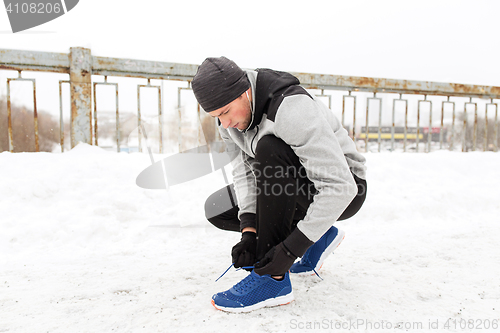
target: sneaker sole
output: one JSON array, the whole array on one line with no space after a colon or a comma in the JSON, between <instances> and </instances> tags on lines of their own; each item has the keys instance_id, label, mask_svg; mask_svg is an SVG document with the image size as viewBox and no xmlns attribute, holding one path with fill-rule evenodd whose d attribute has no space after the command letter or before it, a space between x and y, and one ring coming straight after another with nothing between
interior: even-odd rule
<instances>
[{"instance_id":1,"label":"sneaker sole","mask_svg":"<svg viewBox=\"0 0 500 333\"><path fill-rule=\"evenodd\" d=\"M238 308L226 307L216 305L213 299L211 301L212 305L218 310L227 312L240 313L253 311L261 308L268 307L272 307L276 306L285 305L291 303L294 299L293 290L290 294L285 295L270 299L268 299L250 306L242 307Z\"/></svg>"},{"instance_id":2,"label":"sneaker sole","mask_svg":"<svg viewBox=\"0 0 500 333\"><path fill-rule=\"evenodd\" d=\"M318 271L320 270L324 262L328 255L332 253L341 243L344 239L345 237L345 233L344 231L339 229L337 237L334 240L326 249L322 254L316 265L315 270ZM314 271L306 271L308 272L294 273L290 273L292 274L300 276L311 276L315 275Z\"/></svg>"}]
</instances>

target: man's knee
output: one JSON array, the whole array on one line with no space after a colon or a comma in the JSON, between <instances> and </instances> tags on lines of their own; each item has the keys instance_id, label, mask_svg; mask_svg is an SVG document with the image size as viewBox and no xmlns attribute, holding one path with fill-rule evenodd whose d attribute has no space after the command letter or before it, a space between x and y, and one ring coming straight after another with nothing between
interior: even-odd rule
<instances>
[{"instance_id":1,"label":"man's knee","mask_svg":"<svg viewBox=\"0 0 500 333\"><path fill-rule=\"evenodd\" d=\"M213 197L214 197L214 194L212 194L212 195L208 197L205 203L204 209L205 211L205 216L209 222L210 221L212 224L211 220L213 217L218 215L217 210L216 203Z\"/></svg>"},{"instance_id":2,"label":"man's knee","mask_svg":"<svg viewBox=\"0 0 500 333\"><path fill-rule=\"evenodd\" d=\"M256 158L264 158L271 157L285 148L289 146L282 140L273 135L266 135L260 139L257 145L255 152Z\"/></svg>"},{"instance_id":3,"label":"man's knee","mask_svg":"<svg viewBox=\"0 0 500 333\"><path fill-rule=\"evenodd\" d=\"M255 167L262 172L264 167L271 168L275 167L278 165L284 166L285 165L299 165L298 158L293 151L291 147L282 140L273 135L266 135L260 139L255 152Z\"/></svg>"},{"instance_id":4,"label":"man's knee","mask_svg":"<svg viewBox=\"0 0 500 333\"><path fill-rule=\"evenodd\" d=\"M225 221L224 216L226 212L220 207L214 199L215 193L206 199L205 206L205 216L208 221L209 222L216 227L220 229L226 230L228 229L227 225L227 221Z\"/></svg>"},{"instance_id":5,"label":"man's knee","mask_svg":"<svg viewBox=\"0 0 500 333\"><path fill-rule=\"evenodd\" d=\"M239 231L238 208L233 185L228 186L223 188L209 196L205 203L205 216L210 223L219 229L235 231Z\"/></svg>"},{"instance_id":6,"label":"man's knee","mask_svg":"<svg viewBox=\"0 0 500 333\"><path fill-rule=\"evenodd\" d=\"M231 184L211 194L207 199L205 203L205 213L207 220L214 216L217 216L232 209L233 208L237 207L237 203L235 191L233 185Z\"/></svg>"}]
</instances>

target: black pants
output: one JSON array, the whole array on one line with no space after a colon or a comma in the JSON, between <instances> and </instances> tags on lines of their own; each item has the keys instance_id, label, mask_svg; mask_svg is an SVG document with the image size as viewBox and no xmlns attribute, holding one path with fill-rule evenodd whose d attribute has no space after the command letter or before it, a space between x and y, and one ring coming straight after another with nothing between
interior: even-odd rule
<instances>
[{"instance_id":1,"label":"black pants","mask_svg":"<svg viewBox=\"0 0 500 333\"><path fill-rule=\"evenodd\" d=\"M258 238L257 243L257 261L263 258L267 251L284 240L295 228L298 222L304 218L308 208L317 192L312 182L307 178L305 169L301 164L299 159L290 146L277 137L269 135L261 138L256 149L255 156L257 192L256 225ZM231 231L240 231L240 222L238 218L238 209L233 183L212 194L207 200L205 206L205 211L208 221L218 228ZM343 220L350 218L360 209L365 199L367 187L366 181L352 174L358 187L358 192L356 196L338 219Z\"/></svg>"}]
</instances>

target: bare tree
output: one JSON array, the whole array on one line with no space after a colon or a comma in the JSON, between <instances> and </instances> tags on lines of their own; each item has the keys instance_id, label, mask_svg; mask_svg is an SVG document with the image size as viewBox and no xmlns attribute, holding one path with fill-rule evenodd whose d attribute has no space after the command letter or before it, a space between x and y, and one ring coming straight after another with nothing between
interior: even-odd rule
<instances>
[{"instance_id":1,"label":"bare tree","mask_svg":"<svg viewBox=\"0 0 500 333\"><path fill-rule=\"evenodd\" d=\"M457 116L457 120L455 124L454 147L462 147L464 140L464 134L465 136L465 151L472 151L475 144L475 149L479 151L494 151L495 147L495 140L497 148L500 147L500 137L495 131L496 129L498 133L498 126L493 119L478 118L477 123L472 119L468 119L465 123L465 133L464 130L464 120L465 118L463 112ZM450 131L448 131L451 135Z\"/></svg>"},{"instance_id":2,"label":"bare tree","mask_svg":"<svg viewBox=\"0 0 500 333\"><path fill-rule=\"evenodd\" d=\"M35 127L34 114L33 110L15 104L11 104L12 127L14 152L36 152L35 135ZM43 111L38 111L38 125L39 151L52 152L55 145L59 143L59 123L50 113ZM8 115L5 97L0 100L0 151L9 151L8 122Z\"/></svg>"}]
</instances>

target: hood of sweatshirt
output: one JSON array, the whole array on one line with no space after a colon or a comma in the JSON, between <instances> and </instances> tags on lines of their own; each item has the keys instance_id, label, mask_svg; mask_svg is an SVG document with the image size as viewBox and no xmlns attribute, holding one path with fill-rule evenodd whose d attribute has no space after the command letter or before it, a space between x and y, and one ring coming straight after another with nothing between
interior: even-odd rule
<instances>
[{"instance_id":1,"label":"hood of sweatshirt","mask_svg":"<svg viewBox=\"0 0 500 333\"><path fill-rule=\"evenodd\" d=\"M288 73L267 69L257 69L258 74L257 75L255 91L255 109L253 113L253 121L247 130L250 130L256 127L261 121L264 113L266 113L273 100L274 100L285 92L289 87L299 85L300 83L296 77Z\"/></svg>"}]
</instances>

